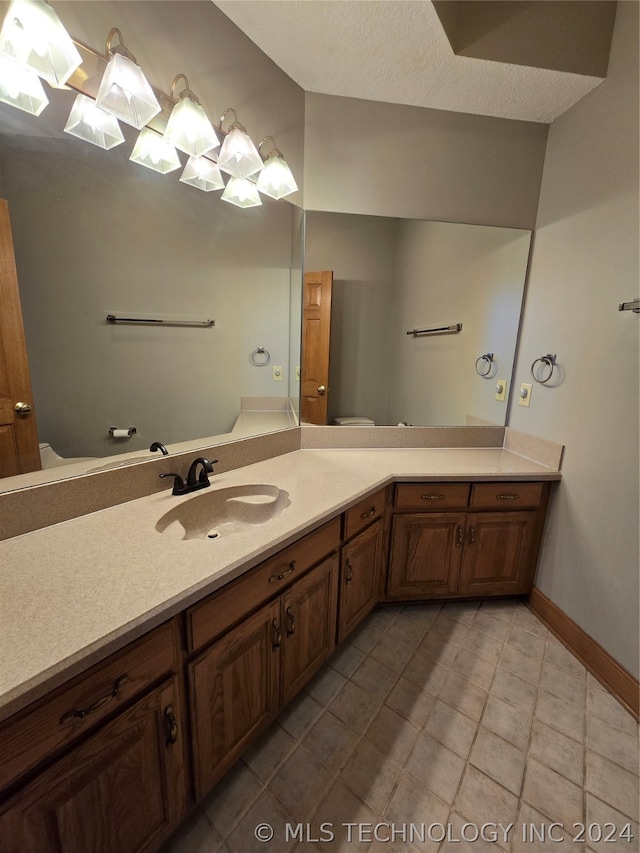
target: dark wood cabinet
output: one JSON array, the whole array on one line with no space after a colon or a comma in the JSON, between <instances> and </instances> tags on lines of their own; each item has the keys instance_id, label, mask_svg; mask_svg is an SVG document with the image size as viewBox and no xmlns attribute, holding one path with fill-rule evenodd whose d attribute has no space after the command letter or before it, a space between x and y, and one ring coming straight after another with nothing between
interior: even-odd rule
<instances>
[{"instance_id":1,"label":"dark wood cabinet","mask_svg":"<svg viewBox=\"0 0 640 853\"><path fill-rule=\"evenodd\" d=\"M550 484L532 483L472 484L455 484L401 485L397 487L394 519L392 523L391 552L387 592L388 600L401 600L526 594L531 588L537 561ZM443 506L468 509L464 512L438 512ZM419 508L420 512L404 512ZM474 511L486 508L494 511Z\"/></svg>"},{"instance_id":2,"label":"dark wood cabinet","mask_svg":"<svg viewBox=\"0 0 640 853\"><path fill-rule=\"evenodd\" d=\"M338 574L338 555L334 554L298 581L281 596L282 642L282 663L281 696L283 705L290 701L328 658L335 648Z\"/></svg>"},{"instance_id":3,"label":"dark wood cabinet","mask_svg":"<svg viewBox=\"0 0 640 853\"><path fill-rule=\"evenodd\" d=\"M230 767L253 738L269 724L279 710L279 692L280 652L282 637L279 599L246 619L188 665L193 746L193 760L196 795L198 799L205 795L226 770Z\"/></svg>"},{"instance_id":4,"label":"dark wood cabinet","mask_svg":"<svg viewBox=\"0 0 640 853\"><path fill-rule=\"evenodd\" d=\"M256 736L267 727L283 706L296 695L334 650L337 613L337 585L340 519L335 519L287 548L186 612L187 638L204 646L187 664L193 746L193 761L196 799L201 799L224 774ZM216 637L216 641L206 647L206 641Z\"/></svg>"},{"instance_id":5,"label":"dark wood cabinet","mask_svg":"<svg viewBox=\"0 0 640 853\"><path fill-rule=\"evenodd\" d=\"M379 519L343 547L341 561L338 628L338 642L342 642L377 604L379 597L379 577L382 554L383 522Z\"/></svg>"},{"instance_id":6,"label":"dark wood cabinet","mask_svg":"<svg viewBox=\"0 0 640 853\"><path fill-rule=\"evenodd\" d=\"M466 513L445 513L423 514L412 513L395 517L392 530L392 557L389 575L389 597L400 599L422 599L426 597L448 597L457 594L466 522Z\"/></svg>"},{"instance_id":7,"label":"dark wood cabinet","mask_svg":"<svg viewBox=\"0 0 640 853\"><path fill-rule=\"evenodd\" d=\"M4 806L0 815L0 852L7 853L148 853L156 850L178 825L185 812L184 755L185 728L182 724L176 678L172 678L168 683L154 690L47 769Z\"/></svg>"}]
</instances>

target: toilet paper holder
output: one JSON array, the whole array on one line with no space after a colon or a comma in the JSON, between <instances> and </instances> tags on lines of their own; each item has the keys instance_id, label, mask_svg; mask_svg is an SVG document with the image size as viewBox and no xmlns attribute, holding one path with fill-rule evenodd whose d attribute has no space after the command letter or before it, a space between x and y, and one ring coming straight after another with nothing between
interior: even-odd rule
<instances>
[{"instance_id":1,"label":"toilet paper holder","mask_svg":"<svg viewBox=\"0 0 640 853\"><path fill-rule=\"evenodd\" d=\"M118 428L113 426L109 428L108 432L111 437L118 438L128 438L137 433L136 427L131 427L124 429Z\"/></svg>"}]
</instances>

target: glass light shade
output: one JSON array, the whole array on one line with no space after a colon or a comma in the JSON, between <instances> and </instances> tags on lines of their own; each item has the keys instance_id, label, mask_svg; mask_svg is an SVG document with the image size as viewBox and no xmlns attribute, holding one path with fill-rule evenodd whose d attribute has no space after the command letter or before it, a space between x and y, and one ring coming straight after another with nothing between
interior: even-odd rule
<instances>
[{"instance_id":1,"label":"glass light shade","mask_svg":"<svg viewBox=\"0 0 640 853\"><path fill-rule=\"evenodd\" d=\"M44 0L13 0L9 8L0 33L0 54L12 59L54 85L64 84L81 62L81 57L71 38L63 26L54 10Z\"/></svg>"},{"instance_id":2,"label":"glass light shade","mask_svg":"<svg viewBox=\"0 0 640 853\"><path fill-rule=\"evenodd\" d=\"M124 142L124 136L116 118L100 109L92 99L82 94L78 94L75 100L65 127L64 131L103 149L108 150Z\"/></svg>"},{"instance_id":3,"label":"glass light shade","mask_svg":"<svg viewBox=\"0 0 640 853\"><path fill-rule=\"evenodd\" d=\"M275 199L279 199L294 192L298 189L297 185L289 167L285 160L278 154L274 154L267 159L257 179L257 187L259 191Z\"/></svg>"},{"instance_id":4,"label":"glass light shade","mask_svg":"<svg viewBox=\"0 0 640 853\"><path fill-rule=\"evenodd\" d=\"M232 127L223 142L218 158L218 165L220 169L237 178L247 178L258 173L263 168L263 162L254 144L246 132L237 127Z\"/></svg>"},{"instance_id":5,"label":"glass light shade","mask_svg":"<svg viewBox=\"0 0 640 853\"><path fill-rule=\"evenodd\" d=\"M179 180L206 192L222 189L225 185L220 171L215 163L204 157L191 157L188 162Z\"/></svg>"},{"instance_id":6,"label":"glass light shade","mask_svg":"<svg viewBox=\"0 0 640 853\"><path fill-rule=\"evenodd\" d=\"M158 172L165 174L179 168L181 163L175 148L161 136L147 128L142 128L129 160Z\"/></svg>"},{"instance_id":7,"label":"glass light shade","mask_svg":"<svg viewBox=\"0 0 640 853\"><path fill-rule=\"evenodd\" d=\"M199 157L209 151L218 147L220 143L217 135L202 106L189 97L184 97L176 103L171 112L164 135L166 139L178 149L192 157Z\"/></svg>"},{"instance_id":8,"label":"glass light shade","mask_svg":"<svg viewBox=\"0 0 640 853\"><path fill-rule=\"evenodd\" d=\"M11 105L35 116L39 116L49 102L39 78L36 74L22 67L12 60L0 56L0 101Z\"/></svg>"},{"instance_id":9,"label":"glass light shade","mask_svg":"<svg viewBox=\"0 0 640 853\"><path fill-rule=\"evenodd\" d=\"M229 180L221 198L230 203L242 208L257 206L262 204L255 184L245 178L238 178L232 176Z\"/></svg>"},{"instance_id":10,"label":"glass light shade","mask_svg":"<svg viewBox=\"0 0 640 853\"><path fill-rule=\"evenodd\" d=\"M140 130L151 118L160 113L161 109L150 85L139 66L129 58L119 53L113 53L107 65L97 94L96 103L101 109L115 116L122 121Z\"/></svg>"}]
</instances>

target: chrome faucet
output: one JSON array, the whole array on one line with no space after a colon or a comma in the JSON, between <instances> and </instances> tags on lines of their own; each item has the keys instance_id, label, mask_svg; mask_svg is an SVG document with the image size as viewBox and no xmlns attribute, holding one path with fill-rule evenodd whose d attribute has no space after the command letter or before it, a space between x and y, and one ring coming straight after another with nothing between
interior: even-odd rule
<instances>
[{"instance_id":1,"label":"chrome faucet","mask_svg":"<svg viewBox=\"0 0 640 853\"><path fill-rule=\"evenodd\" d=\"M203 457L197 457L192 463L187 474L186 483L181 476L173 472L161 473L159 478L174 477L174 483L172 491L172 495L183 495L211 486L208 475L213 473L213 464L216 464L218 460L210 461ZM199 474L197 468L201 467Z\"/></svg>"}]
</instances>

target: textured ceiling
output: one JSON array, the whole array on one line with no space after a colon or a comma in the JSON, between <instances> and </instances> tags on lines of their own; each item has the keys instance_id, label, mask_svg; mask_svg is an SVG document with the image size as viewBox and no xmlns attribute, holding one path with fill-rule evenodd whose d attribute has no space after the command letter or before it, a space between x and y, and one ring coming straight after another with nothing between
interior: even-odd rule
<instances>
[{"instance_id":1,"label":"textured ceiling","mask_svg":"<svg viewBox=\"0 0 640 853\"><path fill-rule=\"evenodd\" d=\"M601 82L603 78L455 55L430 0L214 0L215 4L284 71L306 91L318 93L546 123L560 115Z\"/></svg>"}]
</instances>

